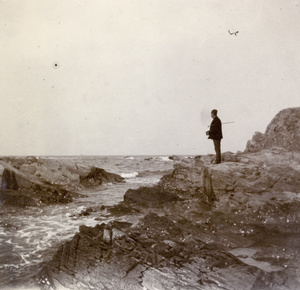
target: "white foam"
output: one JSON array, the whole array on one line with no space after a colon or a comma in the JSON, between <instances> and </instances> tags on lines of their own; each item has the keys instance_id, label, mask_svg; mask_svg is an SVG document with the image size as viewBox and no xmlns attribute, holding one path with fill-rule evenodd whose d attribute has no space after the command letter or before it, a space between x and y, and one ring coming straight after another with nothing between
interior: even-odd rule
<instances>
[{"instance_id":1,"label":"white foam","mask_svg":"<svg viewBox=\"0 0 300 290\"><path fill-rule=\"evenodd\" d=\"M19 256L24 260L25 264L30 264L30 263L27 259L26 260L24 256L26 255L22 254Z\"/></svg>"},{"instance_id":2,"label":"white foam","mask_svg":"<svg viewBox=\"0 0 300 290\"><path fill-rule=\"evenodd\" d=\"M168 162L172 161L168 156L164 157L162 156L158 158L163 161Z\"/></svg>"},{"instance_id":3,"label":"white foam","mask_svg":"<svg viewBox=\"0 0 300 290\"><path fill-rule=\"evenodd\" d=\"M119 174L122 176L120 177L127 178L134 178L138 176L138 172L132 172L130 173L123 173Z\"/></svg>"},{"instance_id":4,"label":"white foam","mask_svg":"<svg viewBox=\"0 0 300 290\"><path fill-rule=\"evenodd\" d=\"M125 159L130 160L134 160L134 157L130 156L126 157L125 158Z\"/></svg>"},{"instance_id":5,"label":"white foam","mask_svg":"<svg viewBox=\"0 0 300 290\"><path fill-rule=\"evenodd\" d=\"M86 167L93 166L103 167L104 162L108 166L107 170L121 175L125 179L126 183L107 185L87 191L87 197L78 199L67 205L52 205L42 206L38 208L26 208L22 211L3 208L3 216L1 216L2 223L0 227L0 238L1 244L7 251L5 258L0 265L0 276L5 271L4 267L8 268L12 267L11 272L15 275L19 275L17 269L27 267L42 261L53 253L61 243L74 237L74 233L79 232L79 225L94 226L102 222L108 222L113 219L93 211L88 216L80 215L85 209L102 205L112 205L123 200L125 189L130 188L136 188L142 185L151 185L158 182L164 171L171 168L172 161L167 157L151 157L152 161L143 163L145 157L133 156L128 155L109 159L101 157L96 157L99 159L84 157L82 160ZM60 158L62 157L49 157L45 159L67 159L72 157ZM73 219L75 215L78 219ZM11 260L12 265L9 265ZM76 157L75 159L83 157Z\"/></svg>"},{"instance_id":6,"label":"white foam","mask_svg":"<svg viewBox=\"0 0 300 290\"><path fill-rule=\"evenodd\" d=\"M152 177L150 178L144 178L130 179L126 180L127 183L134 184L155 184L159 182L160 180L160 178L156 178Z\"/></svg>"},{"instance_id":7,"label":"white foam","mask_svg":"<svg viewBox=\"0 0 300 290\"><path fill-rule=\"evenodd\" d=\"M13 264L4 264L0 266L0 269L13 268L17 268L17 269L21 266L18 264L19 265Z\"/></svg>"}]
</instances>

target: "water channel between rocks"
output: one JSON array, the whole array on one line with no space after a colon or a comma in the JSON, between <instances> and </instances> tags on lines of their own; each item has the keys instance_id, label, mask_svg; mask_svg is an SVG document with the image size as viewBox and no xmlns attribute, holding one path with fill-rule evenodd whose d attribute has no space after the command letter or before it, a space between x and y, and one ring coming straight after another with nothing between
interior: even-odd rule
<instances>
[{"instance_id":1,"label":"water channel between rocks","mask_svg":"<svg viewBox=\"0 0 300 290\"><path fill-rule=\"evenodd\" d=\"M49 205L45 206L20 208L11 206L0 206L0 289L16 285L19 290L19 285L26 284L28 279L38 270L40 263L51 259L60 244L73 237L78 230L80 225L93 226L100 223L109 221L110 217L105 211L99 211L91 212L87 215L81 214L87 209L92 207L98 209L102 206L109 206L117 204L123 200L124 193L130 188L134 189L143 186L150 186L158 182L165 171L172 169L172 161L159 157L153 158L149 161L145 161L145 156L127 158L119 157L76 158L79 162L91 165L105 166L110 170L122 174L127 182L118 184L106 184L96 188L80 191L85 197L76 199L75 201L68 204ZM67 161L75 158L67 158L66 156ZM144 174L143 170L148 170Z\"/></svg>"},{"instance_id":2,"label":"water channel between rocks","mask_svg":"<svg viewBox=\"0 0 300 290\"><path fill-rule=\"evenodd\" d=\"M163 174L156 171L142 175L136 174L139 170L148 168L148 164L141 166L142 159L131 166L125 174L127 183L115 184L108 184L88 190L81 191L86 197L77 199L73 202L68 204L20 208L4 206L0 207L0 243L1 247L0 256L0 289L7 289L11 287L18 289L23 289L18 286L28 284L33 275L40 269L41 263L49 261L57 250L58 246L74 236L80 225L93 226L103 222L107 223L112 218L106 211L98 210L103 206L109 206L117 204L122 200L127 189L135 189L141 186L150 186L157 183ZM285 230L270 234L262 241L258 240L248 247L238 247L228 252L232 254L245 263L270 273L283 270L287 267L293 266L293 260L289 265L289 257L291 261L297 254L300 237L298 223L291 223L287 219L287 225ZM172 169L172 163L160 159L159 170L168 170ZM299 194L290 193L291 197L284 196L286 200L299 199ZM117 173L124 171L125 165L112 168ZM99 209L88 213L88 215L83 214L87 208ZM266 219L265 224L272 223L271 219ZM130 159L125 162L133 162L134 159ZM285 192L282 196L289 194Z\"/></svg>"}]
</instances>

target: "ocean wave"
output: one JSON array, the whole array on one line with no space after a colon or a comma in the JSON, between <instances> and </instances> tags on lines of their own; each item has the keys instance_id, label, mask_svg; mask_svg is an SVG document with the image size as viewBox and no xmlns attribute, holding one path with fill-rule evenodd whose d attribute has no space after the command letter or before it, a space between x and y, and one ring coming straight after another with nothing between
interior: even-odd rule
<instances>
[{"instance_id":1,"label":"ocean wave","mask_svg":"<svg viewBox=\"0 0 300 290\"><path fill-rule=\"evenodd\" d=\"M170 156L161 156L156 158L158 159L165 162L171 162L172 160L168 157Z\"/></svg>"},{"instance_id":2,"label":"ocean wave","mask_svg":"<svg viewBox=\"0 0 300 290\"><path fill-rule=\"evenodd\" d=\"M130 184L141 184L145 186L148 185L152 185L157 183L161 180L160 179L159 177L143 177L145 178L128 179L126 182Z\"/></svg>"},{"instance_id":3,"label":"ocean wave","mask_svg":"<svg viewBox=\"0 0 300 290\"><path fill-rule=\"evenodd\" d=\"M132 172L130 173L123 173L119 174L122 175L120 176L126 179L129 178L134 178L138 176L140 174L137 172Z\"/></svg>"},{"instance_id":4,"label":"ocean wave","mask_svg":"<svg viewBox=\"0 0 300 290\"><path fill-rule=\"evenodd\" d=\"M134 157L130 156L126 156L125 159L130 160L134 160Z\"/></svg>"},{"instance_id":5,"label":"ocean wave","mask_svg":"<svg viewBox=\"0 0 300 290\"><path fill-rule=\"evenodd\" d=\"M163 176L167 174L169 174L174 170L172 169L165 169L163 170L144 170L139 173L139 177L152 176L156 176L158 175L162 177Z\"/></svg>"}]
</instances>

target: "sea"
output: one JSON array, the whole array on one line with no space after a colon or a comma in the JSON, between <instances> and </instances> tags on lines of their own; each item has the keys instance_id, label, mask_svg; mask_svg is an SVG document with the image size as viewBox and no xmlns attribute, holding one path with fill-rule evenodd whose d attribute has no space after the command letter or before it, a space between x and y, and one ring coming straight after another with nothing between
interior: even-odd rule
<instances>
[{"instance_id":1,"label":"sea","mask_svg":"<svg viewBox=\"0 0 300 290\"><path fill-rule=\"evenodd\" d=\"M88 215L81 215L86 209L104 206L111 206L123 201L124 194L129 189L135 189L142 186L151 186L157 184L162 176L171 172L173 168L173 161L167 156L58 156L43 156L42 158L68 162L72 161L79 165L103 168L109 172L118 174L125 178L125 183L113 184L105 184L93 189L78 191L86 196L79 198L68 204L62 204L21 208L3 205L0 206L0 289L39 289L33 285L33 278L38 272L42 264L50 260L61 244L72 238L79 229L79 225L93 226L108 221L112 218L104 211L101 216L101 212L92 212Z\"/></svg>"}]
</instances>

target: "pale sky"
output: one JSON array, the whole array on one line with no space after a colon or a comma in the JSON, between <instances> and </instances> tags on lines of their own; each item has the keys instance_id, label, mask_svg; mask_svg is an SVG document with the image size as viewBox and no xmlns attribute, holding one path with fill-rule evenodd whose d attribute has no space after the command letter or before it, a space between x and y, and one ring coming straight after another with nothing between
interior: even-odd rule
<instances>
[{"instance_id":1,"label":"pale sky","mask_svg":"<svg viewBox=\"0 0 300 290\"><path fill-rule=\"evenodd\" d=\"M211 109L218 109L221 122L236 122L223 126L222 151L244 151L247 142L256 131L264 132L273 117L282 109L300 106L300 0L127 0L85 0L0 0L0 90L1 96L0 113L0 155L111 155L158 154L164 155L181 154L201 154L214 153L212 141L207 139L205 132L211 121L210 113ZM228 30L232 32L239 31L236 35L229 35Z\"/></svg>"}]
</instances>

